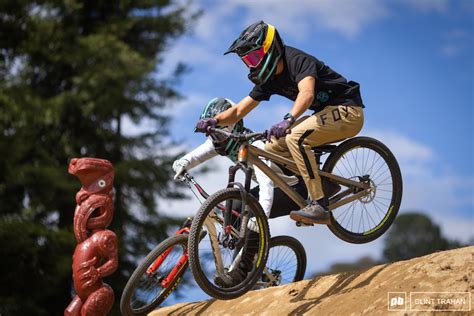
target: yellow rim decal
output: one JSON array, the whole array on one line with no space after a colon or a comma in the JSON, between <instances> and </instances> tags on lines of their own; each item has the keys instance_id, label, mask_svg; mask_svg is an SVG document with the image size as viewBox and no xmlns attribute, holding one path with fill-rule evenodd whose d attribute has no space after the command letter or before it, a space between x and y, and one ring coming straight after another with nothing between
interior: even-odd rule
<instances>
[{"instance_id":1,"label":"yellow rim decal","mask_svg":"<svg viewBox=\"0 0 474 316\"><path fill-rule=\"evenodd\" d=\"M265 53L267 53L271 46L273 42L275 30L274 26L273 26L269 24L268 23L267 34L263 44L264 52Z\"/></svg>"},{"instance_id":2,"label":"yellow rim decal","mask_svg":"<svg viewBox=\"0 0 474 316\"><path fill-rule=\"evenodd\" d=\"M256 265L257 269L260 265L261 261L263 257L264 251L264 239L263 226L261 220L259 220L260 236L261 237L260 248L258 259Z\"/></svg>"},{"instance_id":3,"label":"yellow rim decal","mask_svg":"<svg viewBox=\"0 0 474 316\"><path fill-rule=\"evenodd\" d=\"M389 209L387 214L380 224L371 230L363 233L363 235L367 235L372 233L377 230L382 226L383 226L386 221L388 218L393 208L393 206L392 205Z\"/></svg>"}]
</instances>

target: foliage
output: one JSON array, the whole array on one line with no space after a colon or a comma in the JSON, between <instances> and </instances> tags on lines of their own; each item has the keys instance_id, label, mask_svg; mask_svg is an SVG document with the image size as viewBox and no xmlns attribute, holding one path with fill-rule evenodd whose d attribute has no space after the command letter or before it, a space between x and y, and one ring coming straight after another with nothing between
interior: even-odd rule
<instances>
[{"instance_id":1,"label":"foliage","mask_svg":"<svg viewBox=\"0 0 474 316\"><path fill-rule=\"evenodd\" d=\"M337 262L333 263L327 271L318 272L313 275L313 277L324 275L334 274L343 272L363 270L370 268L381 263L368 256L364 256L352 262Z\"/></svg>"},{"instance_id":2,"label":"foliage","mask_svg":"<svg viewBox=\"0 0 474 316\"><path fill-rule=\"evenodd\" d=\"M435 252L459 247L461 245L456 241L451 241L443 236L438 225L434 224L428 216L420 213L404 213L398 215L392 227L388 232L386 236L383 254L385 259L392 262L396 261L409 259L415 257L421 256Z\"/></svg>"},{"instance_id":3,"label":"foliage","mask_svg":"<svg viewBox=\"0 0 474 316\"><path fill-rule=\"evenodd\" d=\"M162 114L164 108L180 97L173 85L185 69L181 64L168 79L158 79L157 74L162 70L161 55L171 43L188 29L196 14L170 0L150 1L146 0L94 1L21 0L0 2L0 131L0 250L5 259L0 276L0 314L60 315L71 299L71 257L73 250L72 220L75 203L74 197L80 186L78 180L66 173L70 158L83 156L104 158L113 162L116 171L115 192L115 214L111 229L117 233L120 241L120 270L107 280L119 296L135 259L145 253L166 235L168 226L172 221L157 212L156 197L179 197L183 195L172 185L169 165L173 158L166 149L169 145L166 132L168 117ZM124 121L138 124L145 121L156 128L130 137L124 130Z\"/></svg>"}]
</instances>

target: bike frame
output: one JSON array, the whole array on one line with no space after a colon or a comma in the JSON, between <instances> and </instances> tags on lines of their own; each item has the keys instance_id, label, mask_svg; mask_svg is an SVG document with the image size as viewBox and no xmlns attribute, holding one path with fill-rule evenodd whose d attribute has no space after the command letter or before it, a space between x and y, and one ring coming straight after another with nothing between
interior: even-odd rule
<instances>
[{"instance_id":1,"label":"bike frame","mask_svg":"<svg viewBox=\"0 0 474 316\"><path fill-rule=\"evenodd\" d=\"M299 206L303 209L307 204L306 200L299 194L295 191L259 158L262 157L277 163L296 174L301 176L301 175L295 163L291 160L274 154L260 149L247 143L243 143L240 148L239 151L240 162L249 162L260 169L265 174L288 196ZM350 180L318 169L317 171L321 178L322 177L328 178L339 184L347 187L347 189L341 192L329 200L328 210L332 210L365 196L370 191L370 185L366 183ZM353 192L355 188L359 192Z\"/></svg>"},{"instance_id":2,"label":"bike frame","mask_svg":"<svg viewBox=\"0 0 474 316\"><path fill-rule=\"evenodd\" d=\"M241 245L245 242L245 238L247 230L248 214L246 207L247 195L250 191L251 178L253 170L247 165L250 163L259 168L265 174L289 197L301 208L307 205L305 198L295 191L266 164L260 159L263 157L280 165L291 171L297 175L301 175L295 163L291 160L269 152L260 149L252 145L246 140L240 146L238 156L238 160L233 166L229 167L228 187L236 186L241 190L242 203L241 210L242 222L239 232L237 244ZM322 177L328 178L337 183L348 188L333 197L328 201L328 210L332 210L349 203L362 197L369 193L371 189L368 183L354 181L318 169L317 172ZM227 204L224 214L224 225L226 228L225 238L229 238L230 218L231 211ZM244 185L235 181L235 175L238 170L242 170L245 175L245 181ZM217 243L213 249L220 254L220 250Z\"/></svg>"}]
</instances>

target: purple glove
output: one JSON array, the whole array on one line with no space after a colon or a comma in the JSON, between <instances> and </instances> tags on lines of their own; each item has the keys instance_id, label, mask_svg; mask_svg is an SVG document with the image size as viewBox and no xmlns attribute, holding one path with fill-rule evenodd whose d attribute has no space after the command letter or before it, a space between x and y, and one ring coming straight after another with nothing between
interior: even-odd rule
<instances>
[{"instance_id":1,"label":"purple glove","mask_svg":"<svg viewBox=\"0 0 474 316\"><path fill-rule=\"evenodd\" d=\"M288 120L284 120L279 123L272 126L268 134L267 139L270 141L271 136L273 136L277 139L281 137L285 137L288 133L289 135L289 129L291 125L291 122Z\"/></svg>"},{"instance_id":2,"label":"purple glove","mask_svg":"<svg viewBox=\"0 0 474 316\"><path fill-rule=\"evenodd\" d=\"M204 118L206 119L201 119L197 122L196 127L196 131L204 133L206 133L208 127L215 127L217 124L217 119L213 118Z\"/></svg>"}]
</instances>

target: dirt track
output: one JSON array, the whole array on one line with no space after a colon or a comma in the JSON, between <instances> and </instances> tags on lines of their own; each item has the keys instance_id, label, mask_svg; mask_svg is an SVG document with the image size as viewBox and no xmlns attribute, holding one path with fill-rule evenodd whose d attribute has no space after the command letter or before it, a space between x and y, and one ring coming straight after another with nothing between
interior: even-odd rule
<instances>
[{"instance_id":1,"label":"dirt track","mask_svg":"<svg viewBox=\"0 0 474 316\"><path fill-rule=\"evenodd\" d=\"M183 303L157 310L148 315L156 316L161 315L296 315L306 314L311 315L395 315L474 315L474 312L416 312L410 311L410 303L413 304L413 309L424 309L469 308L468 303L472 303L474 255L474 246L436 253L430 255L390 264L376 266L367 270L342 273L320 277L284 286L250 292L239 298L228 301L213 300L193 303ZM406 311L388 311L388 292L406 292L407 296L402 306L395 305L391 308L402 308L406 305ZM443 305L443 294L417 294L412 292L470 292L450 298L460 299L462 297L466 301L458 300L458 305ZM416 297L420 299L429 298L436 298L428 304L417 306L415 301ZM410 302L410 292L414 295ZM392 298L400 294L390 294Z\"/></svg>"}]
</instances>

